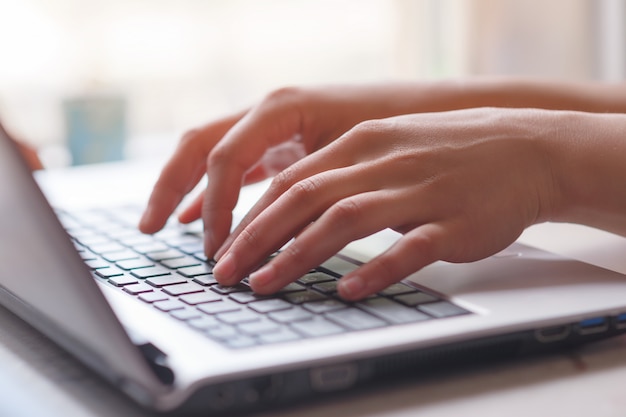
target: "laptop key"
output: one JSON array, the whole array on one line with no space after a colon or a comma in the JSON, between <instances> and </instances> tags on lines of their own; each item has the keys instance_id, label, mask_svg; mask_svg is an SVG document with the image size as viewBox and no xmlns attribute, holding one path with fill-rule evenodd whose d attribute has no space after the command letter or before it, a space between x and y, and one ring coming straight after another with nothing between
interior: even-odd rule
<instances>
[{"instance_id":1,"label":"laptop key","mask_svg":"<svg viewBox=\"0 0 626 417\"><path fill-rule=\"evenodd\" d=\"M174 259L184 257L182 256L186 256L181 252L175 249L169 248L162 251L151 252L145 255L150 259L157 262L170 259Z\"/></svg>"},{"instance_id":2,"label":"laptop key","mask_svg":"<svg viewBox=\"0 0 626 417\"><path fill-rule=\"evenodd\" d=\"M202 275L212 274L213 267L209 264L203 264L195 266L185 267L177 269L178 273L186 277L194 277Z\"/></svg>"},{"instance_id":3,"label":"laptop key","mask_svg":"<svg viewBox=\"0 0 626 417\"><path fill-rule=\"evenodd\" d=\"M158 288L163 287L168 285L172 285L185 283L188 281L184 278L179 276L171 275L166 276L159 276L146 279L145 283L146 282L151 285Z\"/></svg>"},{"instance_id":4,"label":"laptop key","mask_svg":"<svg viewBox=\"0 0 626 417\"><path fill-rule=\"evenodd\" d=\"M416 289L406 284L402 283L396 283L391 285L378 293L385 296L392 296L409 293L416 292Z\"/></svg>"},{"instance_id":5,"label":"laptop key","mask_svg":"<svg viewBox=\"0 0 626 417\"><path fill-rule=\"evenodd\" d=\"M221 313L216 316L220 321L230 324L237 324L258 321L262 318L260 315L250 310L242 309L241 310Z\"/></svg>"},{"instance_id":6,"label":"laptop key","mask_svg":"<svg viewBox=\"0 0 626 417\"><path fill-rule=\"evenodd\" d=\"M312 313L300 307L294 307L288 310L284 310L273 312L268 314L268 317L273 320L280 323L290 323L298 321L307 320L311 319L315 316Z\"/></svg>"},{"instance_id":7,"label":"laptop key","mask_svg":"<svg viewBox=\"0 0 626 417\"><path fill-rule=\"evenodd\" d=\"M291 330L287 329L281 329L281 330L274 332L267 333L258 335L258 339L260 343L267 344L280 343L292 341L297 340L303 338L299 334Z\"/></svg>"},{"instance_id":8,"label":"laptop key","mask_svg":"<svg viewBox=\"0 0 626 417\"><path fill-rule=\"evenodd\" d=\"M135 277L144 279L145 278L155 277L159 276L170 275L171 271L167 270L167 269L160 266L154 266L150 267L133 270L131 273Z\"/></svg>"},{"instance_id":9,"label":"laptop key","mask_svg":"<svg viewBox=\"0 0 626 417\"><path fill-rule=\"evenodd\" d=\"M149 292L141 294L140 294L138 298L143 301L147 303L151 303L159 301L164 301L169 299L169 297L165 294L161 292L153 291L154 292Z\"/></svg>"},{"instance_id":10,"label":"laptop key","mask_svg":"<svg viewBox=\"0 0 626 417\"><path fill-rule=\"evenodd\" d=\"M192 305L196 305L211 302L217 301L223 298L217 294L207 291L203 291L195 293L183 295L178 298L186 304Z\"/></svg>"},{"instance_id":11,"label":"laptop key","mask_svg":"<svg viewBox=\"0 0 626 417\"><path fill-rule=\"evenodd\" d=\"M174 296L178 296L186 294L201 292L205 292L204 288L196 283L190 282L186 282L181 284L176 284L164 286L163 291L167 294Z\"/></svg>"},{"instance_id":12,"label":"laptop key","mask_svg":"<svg viewBox=\"0 0 626 417\"><path fill-rule=\"evenodd\" d=\"M321 265L321 267L330 271L340 276L345 275L353 271L359 267L359 266L351 262L345 260L337 256L333 256Z\"/></svg>"},{"instance_id":13,"label":"laptop key","mask_svg":"<svg viewBox=\"0 0 626 417\"><path fill-rule=\"evenodd\" d=\"M170 300L157 301L153 303L153 306L162 311L167 312L178 309L183 309L185 308L185 304L184 304L180 301L176 299L168 299Z\"/></svg>"},{"instance_id":14,"label":"laptop key","mask_svg":"<svg viewBox=\"0 0 626 417\"><path fill-rule=\"evenodd\" d=\"M203 242L199 241L194 243L189 243L178 246L178 249L187 254L192 255L192 254L204 251L204 246Z\"/></svg>"},{"instance_id":15,"label":"laptop key","mask_svg":"<svg viewBox=\"0 0 626 417\"><path fill-rule=\"evenodd\" d=\"M292 306L290 303L282 299L269 299L253 302L247 305L256 312L260 313L267 313L287 309L291 308Z\"/></svg>"},{"instance_id":16,"label":"laptop key","mask_svg":"<svg viewBox=\"0 0 626 417\"><path fill-rule=\"evenodd\" d=\"M137 284L138 280L130 276L126 275L119 275L121 276L117 276L111 277L108 281L108 282L118 287L120 287L133 284Z\"/></svg>"},{"instance_id":17,"label":"laptop key","mask_svg":"<svg viewBox=\"0 0 626 417\"><path fill-rule=\"evenodd\" d=\"M206 331L207 335L219 341L225 341L239 337L240 335L236 329L233 326L225 324L221 324L216 327L211 328Z\"/></svg>"},{"instance_id":18,"label":"laptop key","mask_svg":"<svg viewBox=\"0 0 626 417\"><path fill-rule=\"evenodd\" d=\"M222 324L213 316L202 315L202 317L189 320L187 322L190 326L196 329L201 330L206 330L212 328L217 328Z\"/></svg>"},{"instance_id":19,"label":"laptop key","mask_svg":"<svg viewBox=\"0 0 626 417\"><path fill-rule=\"evenodd\" d=\"M124 251L128 248L116 242L112 242L108 241L100 243L95 244L87 245L91 251L98 254L102 254L114 252Z\"/></svg>"},{"instance_id":20,"label":"laptop key","mask_svg":"<svg viewBox=\"0 0 626 417\"><path fill-rule=\"evenodd\" d=\"M126 259L116 262L116 266L122 269L126 270L130 270L155 266L154 262L147 259L138 258L134 259Z\"/></svg>"},{"instance_id":21,"label":"laptop key","mask_svg":"<svg viewBox=\"0 0 626 417\"><path fill-rule=\"evenodd\" d=\"M183 258L178 258L166 260L161 261L161 264L168 268L172 269L176 269L186 267L196 266L201 265L201 262L195 258L189 257L181 257Z\"/></svg>"},{"instance_id":22,"label":"laptop key","mask_svg":"<svg viewBox=\"0 0 626 417\"><path fill-rule=\"evenodd\" d=\"M317 301L304 303L302 306L307 310L313 313L318 314L334 311L348 307L344 302L334 299L326 299L328 300Z\"/></svg>"},{"instance_id":23,"label":"laptop key","mask_svg":"<svg viewBox=\"0 0 626 417\"><path fill-rule=\"evenodd\" d=\"M315 272L307 273L297 280L300 283L306 285L310 285L323 282L332 281L336 280L336 278L324 272Z\"/></svg>"},{"instance_id":24,"label":"laptop key","mask_svg":"<svg viewBox=\"0 0 626 417\"><path fill-rule=\"evenodd\" d=\"M101 259L96 259L94 260L86 260L85 263L87 267L93 270L97 270L103 268L108 268L110 265L105 261Z\"/></svg>"},{"instance_id":25,"label":"laptop key","mask_svg":"<svg viewBox=\"0 0 626 417\"><path fill-rule=\"evenodd\" d=\"M192 280L197 283L204 286L209 286L218 284L217 280L216 280L212 274L208 275L203 275L195 276Z\"/></svg>"},{"instance_id":26,"label":"laptop key","mask_svg":"<svg viewBox=\"0 0 626 417\"><path fill-rule=\"evenodd\" d=\"M306 287L301 284L297 282L293 282L288 284L284 287L277 291L277 294L285 294L287 293L301 291L306 290Z\"/></svg>"},{"instance_id":27,"label":"laptop key","mask_svg":"<svg viewBox=\"0 0 626 417\"><path fill-rule=\"evenodd\" d=\"M222 286L221 284L217 284L210 287L211 290L216 292L217 293L222 295L226 295L231 294L237 292L249 291L249 287L246 286L242 284L238 284L234 286Z\"/></svg>"},{"instance_id":28,"label":"laptop key","mask_svg":"<svg viewBox=\"0 0 626 417\"><path fill-rule=\"evenodd\" d=\"M434 317L438 318L442 318L456 316L470 313L468 311L454 304L447 301L440 301L436 302L418 306L418 309Z\"/></svg>"},{"instance_id":29,"label":"laptop key","mask_svg":"<svg viewBox=\"0 0 626 417\"><path fill-rule=\"evenodd\" d=\"M338 281L334 280L332 281L324 282L315 284L311 287L314 289L325 294L333 294L337 292L337 287Z\"/></svg>"},{"instance_id":30,"label":"laptop key","mask_svg":"<svg viewBox=\"0 0 626 417\"><path fill-rule=\"evenodd\" d=\"M178 247L187 244L193 243L197 243L200 238L195 235L182 233L178 233L171 236L165 237L168 244L173 247Z\"/></svg>"},{"instance_id":31,"label":"laptop key","mask_svg":"<svg viewBox=\"0 0 626 417\"><path fill-rule=\"evenodd\" d=\"M419 291L412 293L406 294L393 297L393 299L402 303L409 306L416 306L421 304L428 303L439 300L440 299L430 294Z\"/></svg>"},{"instance_id":32,"label":"laptop key","mask_svg":"<svg viewBox=\"0 0 626 417\"><path fill-rule=\"evenodd\" d=\"M305 291L301 291L285 294L284 298L293 304L300 304L313 301L326 300L328 297L318 292L311 290L307 290Z\"/></svg>"},{"instance_id":33,"label":"laptop key","mask_svg":"<svg viewBox=\"0 0 626 417\"><path fill-rule=\"evenodd\" d=\"M258 301L266 299L271 296L259 295L251 291L244 291L242 292L235 292L229 295L229 298L234 300L242 304L246 304L251 302Z\"/></svg>"},{"instance_id":34,"label":"laptop key","mask_svg":"<svg viewBox=\"0 0 626 417\"><path fill-rule=\"evenodd\" d=\"M124 250L116 252L106 253L101 257L110 262L115 262L132 259L139 259L139 255L135 252L129 249Z\"/></svg>"},{"instance_id":35,"label":"laptop key","mask_svg":"<svg viewBox=\"0 0 626 417\"><path fill-rule=\"evenodd\" d=\"M279 331L282 327L281 325L267 319L259 320L252 322L238 325L238 328L243 332L250 335L258 335L271 333Z\"/></svg>"},{"instance_id":36,"label":"laptop key","mask_svg":"<svg viewBox=\"0 0 626 417\"><path fill-rule=\"evenodd\" d=\"M253 346L257 344L257 342L254 338L244 335L238 335L234 337L227 339L225 343L228 347L236 349L240 348L244 348Z\"/></svg>"},{"instance_id":37,"label":"laptop key","mask_svg":"<svg viewBox=\"0 0 626 417\"><path fill-rule=\"evenodd\" d=\"M302 335L308 337L316 337L325 336L343 333L346 331L343 328L321 317L315 317L314 319L291 323L290 326L293 330Z\"/></svg>"},{"instance_id":38,"label":"laptop key","mask_svg":"<svg viewBox=\"0 0 626 417\"><path fill-rule=\"evenodd\" d=\"M387 321L387 322L399 324L421 321L430 319L430 316L420 312L413 308L407 307L389 299L380 297L381 298L373 298L357 303L357 306L374 315Z\"/></svg>"},{"instance_id":39,"label":"laptop key","mask_svg":"<svg viewBox=\"0 0 626 417\"><path fill-rule=\"evenodd\" d=\"M217 314L230 311L236 311L241 309L242 307L241 305L233 301L229 300L224 300L220 301L217 301L199 305L198 308L199 310L208 314Z\"/></svg>"},{"instance_id":40,"label":"laptop key","mask_svg":"<svg viewBox=\"0 0 626 417\"><path fill-rule=\"evenodd\" d=\"M187 308L177 309L170 311L170 315L175 318L183 321L187 321L192 319L196 319L202 317L202 313L197 310L198 309L186 307Z\"/></svg>"},{"instance_id":41,"label":"laptop key","mask_svg":"<svg viewBox=\"0 0 626 417\"><path fill-rule=\"evenodd\" d=\"M135 284L126 285L124 286L123 291L124 291L132 295L138 295L146 292L150 292L154 291L154 288L144 282L133 283Z\"/></svg>"},{"instance_id":42,"label":"laptop key","mask_svg":"<svg viewBox=\"0 0 626 417\"><path fill-rule=\"evenodd\" d=\"M355 330L362 330L385 326L388 324L381 319L356 308L349 308L332 312L325 315L327 319L348 329Z\"/></svg>"},{"instance_id":43,"label":"laptop key","mask_svg":"<svg viewBox=\"0 0 626 417\"><path fill-rule=\"evenodd\" d=\"M117 276L121 276L125 274L125 273L122 269L115 267L110 267L106 268L102 268L98 269L95 271L96 275L97 275L102 278L109 278Z\"/></svg>"}]
</instances>

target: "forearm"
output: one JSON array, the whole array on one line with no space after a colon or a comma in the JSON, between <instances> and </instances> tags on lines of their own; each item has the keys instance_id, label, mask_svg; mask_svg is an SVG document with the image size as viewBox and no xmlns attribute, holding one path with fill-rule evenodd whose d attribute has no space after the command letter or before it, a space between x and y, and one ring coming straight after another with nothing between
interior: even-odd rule
<instances>
[{"instance_id":1,"label":"forearm","mask_svg":"<svg viewBox=\"0 0 626 417\"><path fill-rule=\"evenodd\" d=\"M471 78L467 79L435 81L431 82L412 82L373 86L368 93L373 97L378 97L387 103L387 108L390 113L399 114L442 111L478 107L536 108L604 113L626 113L626 84L617 84L594 82L581 82L526 78Z\"/></svg>"},{"instance_id":2,"label":"forearm","mask_svg":"<svg viewBox=\"0 0 626 417\"><path fill-rule=\"evenodd\" d=\"M555 181L555 189L550 220L579 223L626 235L626 136L626 115L557 112L554 125L561 128L555 128L547 147L550 158Z\"/></svg>"}]
</instances>

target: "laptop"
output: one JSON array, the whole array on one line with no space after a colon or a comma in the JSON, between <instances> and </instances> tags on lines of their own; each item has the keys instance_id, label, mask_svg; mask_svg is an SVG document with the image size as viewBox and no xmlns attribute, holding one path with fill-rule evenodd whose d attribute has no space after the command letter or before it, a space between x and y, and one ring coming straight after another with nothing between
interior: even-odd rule
<instances>
[{"instance_id":1,"label":"laptop","mask_svg":"<svg viewBox=\"0 0 626 417\"><path fill-rule=\"evenodd\" d=\"M561 349L623 333L626 328L626 280L624 275L518 243L487 259L467 264L436 263L358 303L346 303L335 295L336 279L386 248L395 235L373 236L350 246L271 297L261 297L251 292L245 281L234 287L221 287L211 276L212 261L203 257L199 233L173 224L154 236L141 235L134 227L139 212L128 206L102 207L113 190L97 188L97 200L76 204L84 192L75 187L83 178L80 170L56 178L74 178L76 182L58 182L51 171L35 179L5 131L0 128L0 303L72 354L144 408L161 412L185 412L205 415L253 411L302 402L397 377L436 371L440 367L500 359ZM120 165L98 167L100 178L120 178L127 183L133 179L120 173ZM243 190L242 200L252 204L258 189Z\"/></svg>"}]
</instances>

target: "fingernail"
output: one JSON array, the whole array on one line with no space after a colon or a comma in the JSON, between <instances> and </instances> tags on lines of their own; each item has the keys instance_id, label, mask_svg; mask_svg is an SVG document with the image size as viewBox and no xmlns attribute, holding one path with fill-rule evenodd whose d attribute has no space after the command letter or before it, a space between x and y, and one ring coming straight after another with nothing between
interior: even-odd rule
<instances>
[{"instance_id":1,"label":"fingernail","mask_svg":"<svg viewBox=\"0 0 626 417\"><path fill-rule=\"evenodd\" d=\"M346 277L340 280L337 287L340 294L343 298L351 299L355 299L360 297L362 293L365 288L365 283L363 279L359 276L349 276L351 277Z\"/></svg>"},{"instance_id":2,"label":"fingernail","mask_svg":"<svg viewBox=\"0 0 626 417\"><path fill-rule=\"evenodd\" d=\"M230 283L236 270L236 265L234 257L231 253L229 253L217 262L217 263L213 269L213 274L217 280L226 284Z\"/></svg>"},{"instance_id":3,"label":"fingernail","mask_svg":"<svg viewBox=\"0 0 626 417\"><path fill-rule=\"evenodd\" d=\"M276 276L275 269L271 263L264 266L258 270L249 275L249 279L250 285L255 289L261 289L269 284L274 281Z\"/></svg>"}]
</instances>

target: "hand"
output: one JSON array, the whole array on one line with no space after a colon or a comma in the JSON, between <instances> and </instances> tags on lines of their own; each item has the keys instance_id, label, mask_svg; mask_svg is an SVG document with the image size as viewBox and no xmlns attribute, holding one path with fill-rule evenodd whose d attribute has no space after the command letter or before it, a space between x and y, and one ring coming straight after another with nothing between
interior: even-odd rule
<instances>
[{"instance_id":1,"label":"hand","mask_svg":"<svg viewBox=\"0 0 626 417\"><path fill-rule=\"evenodd\" d=\"M16 141L19 149L23 157L30 169L34 171L39 170L44 168L36 150L31 146L21 141Z\"/></svg>"},{"instance_id":2,"label":"hand","mask_svg":"<svg viewBox=\"0 0 626 417\"><path fill-rule=\"evenodd\" d=\"M212 257L231 231L232 215L242 184L260 180L277 173L303 156L324 146L361 121L405 113L413 109L416 95L423 101L427 94L416 94L400 83L392 85L331 87L314 89L288 88L271 93L262 102L248 110L216 121L185 135L173 156L163 170L155 186L139 226L144 233L153 233L161 229L170 215L206 173L210 179L206 191L179 215L179 220L187 223L202 217L204 222L206 255Z\"/></svg>"},{"instance_id":3,"label":"hand","mask_svg":"<svg viewBox=\"0 0 626 417\"><path fill-rule=\"evenodd\" d=\"M279 255L250 276L251 287L260 294L275 292L333 255L350 242L389 227L404 234L390 249L341 279L338 288L340 295L347 300L356 300L378 291L437 260L465 262L481 259L497 252L512 243L526 227L550 217L555 189L549 160L540 139L551 135L553 116L547 111L500 109L475 109L450 112L410 115L361 123L327 146L307 156L277 175L264 195L238 226L219 252L214 274L224 285L233 285L260 265L269 255L294 238Z\"/></svg>"}]
</instances>

